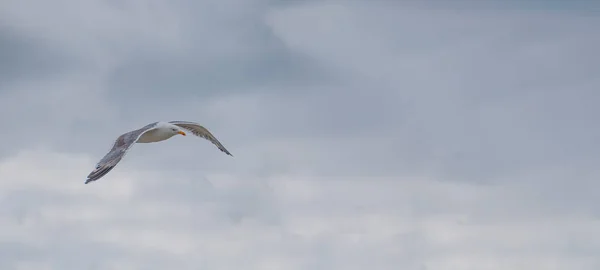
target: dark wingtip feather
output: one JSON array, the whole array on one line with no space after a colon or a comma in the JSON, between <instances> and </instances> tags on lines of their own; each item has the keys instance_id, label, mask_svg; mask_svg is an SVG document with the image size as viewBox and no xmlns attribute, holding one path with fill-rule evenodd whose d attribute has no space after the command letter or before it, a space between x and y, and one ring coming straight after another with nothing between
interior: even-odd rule
<instances>
[{"instance_id":1,"label":"dark wingtip feather","mask_svg":"<svg viewBox=\"0 0 600 270\"><path fill-rule=\"evenodd\" d=\"M102 166L98 169L95 170L89 174L87 179L85 183L87 183L86 184L90 182L95 181L103 177L115 167L113 164L112 166L108 166L102 167Z\"/></svg>"}]
</instances>

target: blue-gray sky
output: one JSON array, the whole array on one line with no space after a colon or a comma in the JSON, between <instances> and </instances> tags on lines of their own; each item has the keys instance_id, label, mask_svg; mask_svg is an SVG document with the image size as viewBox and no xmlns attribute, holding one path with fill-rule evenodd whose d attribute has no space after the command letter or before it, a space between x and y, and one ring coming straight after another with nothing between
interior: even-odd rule
<instances>
[{"instance_id":1,"label":"blue-gray sky","mask_svg":"<svg viewBox=\"0 0 600 270\"><path fill-rule=\"evenodd\" d=\"M600 55L600 22L597 5L530 2L442 3L438 2L210 0L143 1L7 0L0 2L0 117L4 127L0 149L0 269L98 269L278 269L358 270L371 269L443 270L600 269L600 240L599 153ZM109 175L86 186L82 182L119 134L158 120L187 120L200 122L210 129L235 157L226 156L205 140L179 136L163 143L136 145Z\"/></svg>"}]
</instances>

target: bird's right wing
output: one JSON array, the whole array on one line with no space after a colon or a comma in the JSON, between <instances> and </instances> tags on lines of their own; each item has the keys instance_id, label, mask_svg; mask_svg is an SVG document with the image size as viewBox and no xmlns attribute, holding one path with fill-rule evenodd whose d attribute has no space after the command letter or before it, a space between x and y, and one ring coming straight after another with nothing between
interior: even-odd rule
<instances>
[{"instance_id":1,"label":"bird's right wing","mask_svg":"<svg viewBox=\"0 0 600 270\"><path fill-rule=\"evenodd\" d=\"M203 138L209 141L216 146L219 150L228 155L233 156L223 145L209 130L198 123L187 121L170 121L170 123L185 129L191 132L196 136Z\"/></svg>"},{"instance_id":2,"label":"bird's right wing","mask_svg":"<svg viewBox=\"0 0 600 270\"><path fill-rule=\"evenodd\" d=\"M85 184L87 184L90 182L98 180L109 172L118 164L128 151L136 142L142 135L148 131L152 130L156 123L152 123L142 128L120 135L115 141L110 151L97 163L95 168L87 177Z\"/></svg>"}]
</instances>

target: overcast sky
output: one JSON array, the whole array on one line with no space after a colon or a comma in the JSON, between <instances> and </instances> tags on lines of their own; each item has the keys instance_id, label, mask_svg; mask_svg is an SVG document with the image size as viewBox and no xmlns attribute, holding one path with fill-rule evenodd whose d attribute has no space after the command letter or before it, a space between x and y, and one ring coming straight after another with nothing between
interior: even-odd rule
<instances>
[{"instance_id":1,"label":"overcast sky","mask_svg":"<svg viewBox=\"0 0 600 270\"><path fill-rule=\"evenodd\" d=\"M0 268L10 270L224 269L267 270L593 270L600 269L600 153L598 117L600 113L600 19L598 6L584 1L490 1L445 3L396 1L156 0L1 0L0 5L0 118L3 128L0 147ZM182 135L158 144L136 144L121 163L104 178L84 186L85 177L120 134L159 120L184 120L200 122L213 132L235 157L226 156L205 140Z\"/></svg>"}]
</instances>

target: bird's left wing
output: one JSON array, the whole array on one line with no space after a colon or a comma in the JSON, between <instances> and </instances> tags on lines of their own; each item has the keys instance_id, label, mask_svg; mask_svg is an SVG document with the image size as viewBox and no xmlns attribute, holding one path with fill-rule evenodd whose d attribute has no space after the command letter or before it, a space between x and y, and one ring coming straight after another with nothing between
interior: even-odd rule
<instances>
[{"instance_id":1,"label":"bird's left wing","mask_svg":"<svg viewBox=\"0 0 600 270\"><path fill-rule=\"evenodd\" d=\"M125 133L119 136L115 141L110 151L97 163L95 168L87 177L85 184L87 184L90 182L98 180L112 170L121 160L125 155L130 148L134 145L141 135L150 130L152 130L156 123L152 123L139 129Z\"/></svg>"},{"instance_id":2,"label":"bird's left wing","mask_svg":"<svg viewBox=\"0 0 600 270\"><path fill-rule=\"evenodd\" d=\"M195 135L199 137L203 138L209 141L215 145L221 151L228 155L233 156L216 138L214 135L209 132L206 128L199 124L194 122L184 121L170 121L171 124L178 126L187 130L191 132Z\"/></svg>"}]
</instances>

